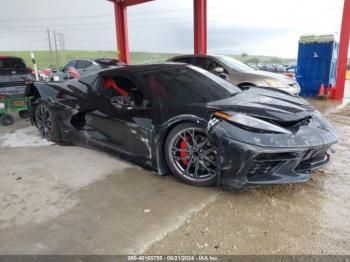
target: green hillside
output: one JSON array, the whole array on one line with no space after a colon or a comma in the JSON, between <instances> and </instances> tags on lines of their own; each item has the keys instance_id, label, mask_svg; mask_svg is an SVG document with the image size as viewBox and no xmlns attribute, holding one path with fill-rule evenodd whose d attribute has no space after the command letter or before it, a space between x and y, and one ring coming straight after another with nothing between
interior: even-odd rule
<instances>
[{"instance_id":1,"label":"green hillside","mask_svg":"<svg viewBox=\"0 0 350 262\"><path fill-rule=\"evenodd\" d=\"M66 50L63 55L58 51L59 66L65 65L68 61L72 59L83 58L116 58L116 51L86 51ZM154 53L136 52L131 52L131 59L132 63L156 62L163 61L171 57L175 54ZM35 51L34 53L38 67L50 67L50 51ZM1 52L0 50L0 55L17 56L22 58L26 61L27 65L31 66L32 64L30 55L30 51L15 51ZM55 66L56 57L53 51L53 62Z\"/></svg>"},{"instance_id":2,"label":"green hillside","mask_svg":"<svg viewBox=\"0 0 350 262\"><path fill-rule=\"evenodd\" d=\"M116 51L86 51L68 50L63 53L58 52L59 66L65 65L68 61L72 59L83 58L116 58ZM135 52L131 52L131 62L134 63L157 62L164 61L169 58L178 54L163 53ZM232 56L244 62L251 63L291 63L296 61L293 59L289 59L276 57L266 56L250 56L246 54L240 55L234 55ZM45 68L51 66L50 57L50 51L35 51L35 57L39 68ZM29 51L11 51L1 52L0 50L0 55L16 56L21 57L25 60L28 66L32 66L32 64ZM53 62L55 66L56 57L53 51Z\"/></svg>"}]
</instances>

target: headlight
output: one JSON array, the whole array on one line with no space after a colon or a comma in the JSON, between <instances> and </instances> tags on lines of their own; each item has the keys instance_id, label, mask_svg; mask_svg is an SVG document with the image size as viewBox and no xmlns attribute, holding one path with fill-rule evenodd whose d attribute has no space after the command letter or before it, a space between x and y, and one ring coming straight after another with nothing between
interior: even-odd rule
<instances>
[{"instance_id":1,"label":"headlight","mask_svg":"<svg viewBox=\"0 0 350 262\"><path fill-rule=\"evenodd\" d=\"M260 119L243 114L239 113L215 112L214 115L218 118L226 120L230 122L239 126L259 131L272 132L277 133L292 134L291 132L285 129L265 121Z\"/></svg>"},{"instance_id":2,"label":"headlight","mask_svg":"<svg viewBox=\"0 0 350 262\"><path fill-rule=\"evenodd\" d=\"M289 88L289 85L283 82L277 80L269 79L265 79L265 81L269 87L278 88Z\"/></svg>"}]
</instances>

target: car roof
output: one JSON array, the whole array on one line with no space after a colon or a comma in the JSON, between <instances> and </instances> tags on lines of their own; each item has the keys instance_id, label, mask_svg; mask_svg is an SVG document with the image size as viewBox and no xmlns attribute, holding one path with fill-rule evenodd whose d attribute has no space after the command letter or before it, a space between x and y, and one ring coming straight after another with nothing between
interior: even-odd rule
<instances>
[{"instance_id":1,"label":"car roof","mask_svg":"<svg viewBox=\"0 0 350 262\"><path fill-rule=\"evenodd\" d=\"M69 61L85 60L90 61L106 60L119 60L115 58L102 57L98 57L100 58L80 58L70 59Z\"/></svg>"},{"instance_id":2,"label":"car roof","mask_svg":"<svg viewBox=\"0 0 350 262\"><path fill-rule=\"evenodd\" d=\"M78 58L76 59L72 59L67 62L68 65L71 62L86 61L97 64L103 66L115 66L115 64L111 63L108 62L110 61L114 61L118 64L124 64L117 59L113 58L82 58Z\"/></svg>"},{"instance_id":3,"label":"car roof","mask_svg":"<svg viewBox=\"0 0 350 262\"><path fill-rule=\"evenodd\" d=\"M214 58L212 57L217 58L222 56L224 55L210 54L202 54L198 55L192 54L183 54L185 55L181 55L170 58L168 61L170 61L174 59L180 58L195 57Z\"/></svg>"},{"instance_id":4,"label":"car roof","mask_svg":"<svg viewBox=\"0 0 350 262\"><path fill-rule=\"evenodd\" d=\"M107 69L100 71L101 74L107 74L120 71L123 70L128 71L134 73L140 73L146 71L153 70L157 70L169 68L172 68L180 66L185 66L187 67L188 65L184 63L170 62L163 62L159 63L149 63L145 64L125 65L120 65L116 67Z\"/></svg>"},{"instance_id":5,"label":"car roof","mask_svg":"<svg viewBox=\"0 0 350 262\"><path fill-rule=\"evenodd\" d=\"M71 63L72 62L84 61L93 62L95 61L95 59L81 58L75 58L77 59L72 59L68 60L67 64Z\"/></svg>"},{"instance_id":6,"label":"car roof","mask_svg":"<svg viewBox=\"0 0 350 262\"><path fill-rule=\"evenodd\" d=\"M3 59L16 59L25 60L23 58L15 56L5 56L7 55L4 56L0 55L0 58Z\"/></svg>"}]
</instances>

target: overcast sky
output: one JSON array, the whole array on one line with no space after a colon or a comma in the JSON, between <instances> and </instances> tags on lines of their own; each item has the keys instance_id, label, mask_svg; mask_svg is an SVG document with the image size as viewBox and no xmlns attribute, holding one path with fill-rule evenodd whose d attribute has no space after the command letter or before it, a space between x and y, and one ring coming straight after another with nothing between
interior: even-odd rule
<instances>
[{"instance_id":1,"label":"overcast sky","mask_svg":"<svg viewBox=\"0 0 350 262\"><path fill-rule=\"evenodd\" d=\"M238 54L245 53L257 55L274 55L286 57L297 57L297 42L300 36L306 34L330 34L335 33L339 36L343 4L343 0L208 0L208 51L212 53ZM46 28L65 34L66 49L85 50L116 50L116 44L113 5L110 1L102 0L0 0L0 51L21 50L43 50L48 49L48 44ZM129 36L130 50L135 51L168 52L193 52L193 0L156 0L155 1L128 8Z\"/></svg>"}]
</instances>

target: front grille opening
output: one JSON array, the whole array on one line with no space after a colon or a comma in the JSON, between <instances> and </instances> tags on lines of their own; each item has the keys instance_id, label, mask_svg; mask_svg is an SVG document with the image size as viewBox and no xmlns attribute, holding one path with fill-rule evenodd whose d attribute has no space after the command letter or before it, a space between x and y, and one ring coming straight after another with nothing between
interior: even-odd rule
<instances>
[{"instance_id":1,"label":"front grille opening","mask_svg":"<svg viewBox=\"0 0 350 262\"><path fill-rule=\"evenodd\" d=\"M247 178L248 180L251 179L257 178L262 176L266 176L271 174L275 168L276 168L284 161L277 160L274 160L270 161L253 161L253 162L249 170L248 169Z\"/></svg>"},{"instance_id":2,"label":"front grille opening","mask_svg":"<svg viewBox=\"0 0 350 262\"><path fill-rule=\"evenodd\" d=\"M292 152L288 152L284 153L262 153L255 157L255 161L268 161L285 160L289 160L297 158L297 154Z\"/></svg>"},{"instance_id":3,"label":"front grille opening","mask_svg":"<svg viewBox=\"0 0 350 262\"><path fill-rule=\"evenodd\" d=\"M325 153L321 155L317 155L302 161L299 164L295 169L295 171L300 172L304 171L308 171L314 168L321 166L325 164L329 161L329 155L326 153Z\"/></svg>"},{"instance_id":4,"label":"front grille opening","mask_svg":"<svg viewBox=\"0 0 350 262\"><path fill-rule=\"evenodd\" d=\"M26 86L24 81L16 81L12 82L0 82L0 87L24 87Z\"/></svg>"}]
</instances>

